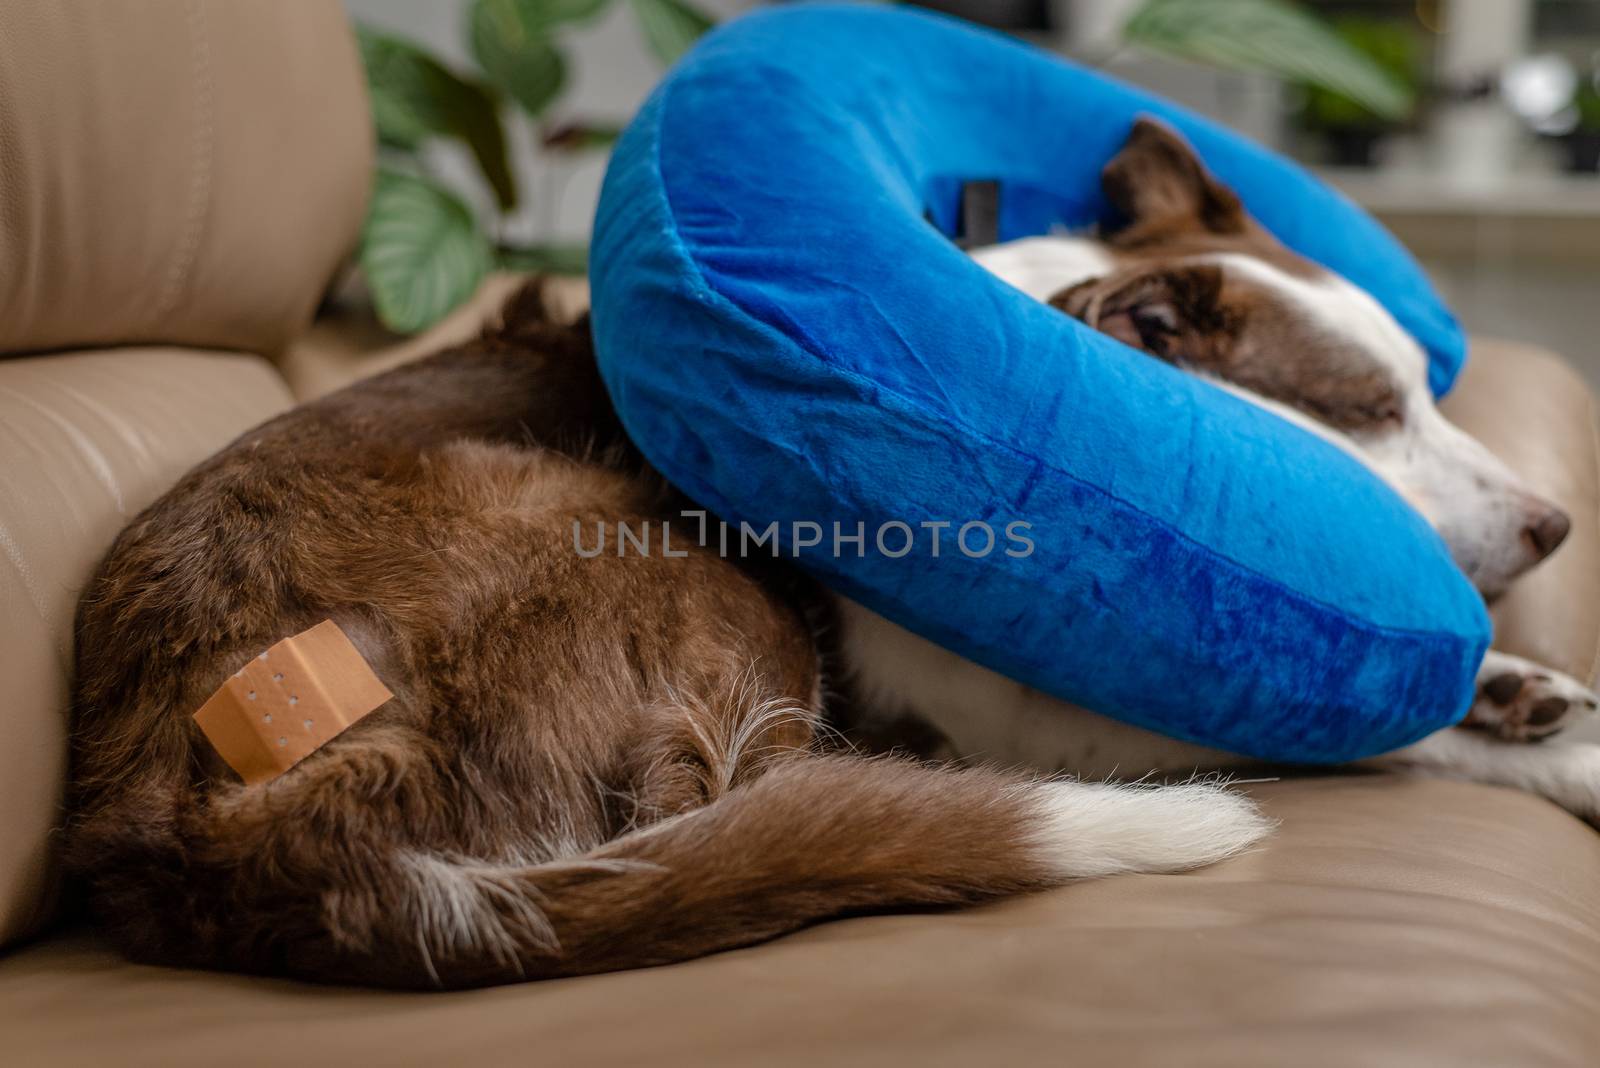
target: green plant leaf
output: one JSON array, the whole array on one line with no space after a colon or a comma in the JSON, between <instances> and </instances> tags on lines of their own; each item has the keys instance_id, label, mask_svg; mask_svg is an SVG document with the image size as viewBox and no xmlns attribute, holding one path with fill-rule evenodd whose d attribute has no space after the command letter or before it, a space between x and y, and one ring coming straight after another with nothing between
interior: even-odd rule
<instances>
[{"instance_id":1,"label":"green plant leaf","mask_svg":"<svg viewBox=\"0 0 1600 1068\"><path fill-rule=\"evenodd\" d=\"M491 81L519 103L530 116L538 116L558 95L565 83L567 64L546 35L548 24L526 22L524 7L540 6L515 0L474 0L469 12L469 41L474 56Z\"/></svg>"},{"instance_id":2,"label":"green plant leaf","mask_svg":"<svg viewBox=\"0 0 1600 1068\"><path fill-rule=\"evenodd\" d=\"M1332 29L1346 42L1380 66L1409 91L1414 93L1420 82L1419 36L1407 23L1390 19L1353 17L1344 17L1332 21ZM1341 93L1312 85L1307 87L1302 117L1308 127L1325 131L1347 129L1380 130L1389 124L1360 103Z\"/></svg>"},{"instance_id":3,"label":"green plant leaf","mask_svg":"<svg viewBox=\"0 0 1600 1068\"><path fill-rule=\"evenodd\" d=\"M714 20L684 0L629 0L648 45L664 64L672 64L693 45L696 40L715 25Z\"/></svg>"},{"instance_id":4,"label":"green plant leaf","mask_svg":"<svg viewBox=\"0 0 1600 1068\"><path fill-rule=\"evenodd\" d=\"M403 39L358 26L357 33L366 73L373 117L381 144L413 151L431 136L455 139L468 146L502 210L515 209L519 195L508 157L504 130L500 120L498 99L486 87L458 76L419 47Z\"/></svg>"},{"instance_id":5,"label":"green plant leaf","mask_svg":"<svg viewBox=\"0 0 1600 1068\"><path fill-rule=\"evenodd\" d=\"M574 245L556 244L533 246L502 246L497 253L498 265L507 270L523 272L544 272L566 275L582 275L587 272L588 250L586 245Z\"/></svg>"},{"instance_id":6,"label":"green plant leaf","mask_svg":"<svg viewBox=\"0 0 1600 1068\"><path fill-rule=\"evenodd\" d=\"M358 26L356 32L367 81L372 111L379 138L385 144L402 148L415 148L429 136L448 133L444 116L438 107L431 82L436 77L453 77L420 49L408 42Z\"/></svg>"},{"instance_id":7,"label":"green plant leaf","mask_svg":"<svg viewBox=\"0 0 1600 1068\"><path fill-rule=\"evenodd\" d=\"M473 293L491 265L491 248L466 205L450 192L424 179L381 169L376 176L358 258L367 279L380 320L392 330L411 334L433 324Z\"/></svg>"},{"instance_id":8,"label":"green plant leaf","mask_svg":"<svg viewBox=\"0 0 1600 1068\"><path fill-rule=\"evenodd\" d=\"M1345 95L1386 120L1401 121L1409 115L1415 101L1412 92L1382 67L1343 40L1321 20L1301 8L1276 0L1147 0L1123 26L1126 42L1181 58L1237 69L1261 71Z\"/></svg>"},{"instance_id":9,"label":"green plant leaf","mask_svg":"<svg viewBox=\"0 0 1600 1068\"><path fill-rule=\"evenodd\" d=\"M457 137L468 145L486 182L494 192L497 204L504 211L514 210L519 202L517 185L509 160L505 135L499 112L499 100L490 90L474 83L462 82L465 94L447 101L446 106L452 114Z\"/></svg>"}]
</instances>

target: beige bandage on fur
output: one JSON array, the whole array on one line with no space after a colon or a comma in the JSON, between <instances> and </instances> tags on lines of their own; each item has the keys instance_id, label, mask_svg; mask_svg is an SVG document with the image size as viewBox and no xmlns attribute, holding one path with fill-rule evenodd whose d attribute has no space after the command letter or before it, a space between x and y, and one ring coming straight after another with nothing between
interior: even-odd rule
<instances>
[{"instance_id":1,"label":"beige bandage on fur","mask_svg":"<svg viewBox=\"0 0 1600 1068\"><path fill-rule=\"evenodd\" d=\"M251 785L273 779L393 697L343 631L329 619L311 628L277 643L238 670L194 715L195 721L222 758Z\"/></svg>"}]
</instances>

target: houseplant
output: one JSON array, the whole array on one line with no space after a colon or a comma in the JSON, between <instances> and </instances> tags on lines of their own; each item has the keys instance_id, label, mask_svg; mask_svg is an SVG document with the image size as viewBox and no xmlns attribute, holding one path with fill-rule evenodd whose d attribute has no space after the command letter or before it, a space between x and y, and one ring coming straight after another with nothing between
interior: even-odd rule
<instances>
[{"instance_id":1,"label":"houseplant","mask_svg":"<svg viewBox=\"0 0 1600 1068\"><path fill-rule=\"evenodd\" d=\"M510 243L497 236L505 215L516 209L522 195L507 149L507 123L542 123L537 140L542 152L560 154L608 150L620 130L615 122L548 124L548 113L566 85L568 62L561 46L564 35L623 3L630 9L651 50L665 65L675 61L714 21L689 0L469 0L462 9L474 70L455 71L415 43L364 27L358 30L382 155L358 258L380 319L392 329L408 333L426 328L468 297L491 268L582 273L587 256L582 246ZM1386 121L1402 118L1412 106L1410 87L1338 36L1311 12L1286 0L1141 0L1123 24L1120 43L1216 66L1257 70L1338 93ZM427 146L443 139L468 149L494 208L480 213L429 169Z\"/></svg>"},{"instance_id":2,"label":"houseplant","mask_svg":"<svg viewBox=\"0 0 1600 1068\"><path fill-rule=\"evenodd\" d=\"M618 136L617 124L580 122L554 126L544 120L567 84L569 66L562 37L623 2L632 12L648 47L665 64L671 64L713 21L689 0L471 0L463 6L465 32L476 69L456 71L414 42L364 26L357 31L381 153L358 257L378 317L391 329L406 333L424 329L471 295L487 272L494 268L580 273L586 268L582 246L508 243L496 237L504 216L517 208L522 195L508 151L507 125L535 122L540 151L559 154L604 150ZM468 149L482 183L492 195L493 212L475 213L464 198L431 172L426 149L437 141L455 142Z\"/></svg>"}]
</instances>

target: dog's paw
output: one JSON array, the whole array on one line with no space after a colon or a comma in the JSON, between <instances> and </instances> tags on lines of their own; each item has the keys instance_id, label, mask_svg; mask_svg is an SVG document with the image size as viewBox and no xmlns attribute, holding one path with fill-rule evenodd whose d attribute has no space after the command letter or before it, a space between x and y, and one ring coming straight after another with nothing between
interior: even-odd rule
<instances>
[{"instance_id":1,"label":"dog's paw","mask_svg":"<svg viewBox=\"0 0 1600 1068\"><path fill-rule=\"evenodd\" d=\"M1234 856L1261 841L1276 826L1247 795L1216 782L1195 782L1169 786L1130 785L1057 781L1039 784L1042 841L1038 842L1049 863L1063 879L1136 872L1178 872L1200 867Z\"/></svg>"},{"instance_id":2,"label":"dog's paw","mask_svg":"<svg viewBox=\"0 0 1600 1068\"><path fill-rule=\"evenodd\" d=\"M1519 785L1550 800L1573 815L1600 829L1600 745L1555 743L1529 752L1530 757L1536 753L1549 758Z\"/></svg>"},{"instance_id":3,"label":"dog's paw","mask_svg":"<svg viewBox=\"0 0 1600 1068\"><path fill-rule=\"evenodd\" d=\"M1508 741L1540 741L1555 734L1600 707L1600 697L1572 678L1518 657L1491 651L1486 656L1477 678L1477 695L1462 726L1484 730Z\"/></svg>"}]
</instances>

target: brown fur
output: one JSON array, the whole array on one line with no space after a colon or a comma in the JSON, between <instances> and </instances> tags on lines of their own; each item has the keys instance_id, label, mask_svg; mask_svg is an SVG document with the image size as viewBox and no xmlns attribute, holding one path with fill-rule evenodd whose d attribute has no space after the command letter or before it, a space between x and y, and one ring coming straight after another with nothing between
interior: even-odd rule
<instances>
[{"instance_id":1,"label":"brown fur","mask_svg":"<svg viewBox=\"0 0 1600 1068\"><path fill-rule=\"evenodd\" d=\"M661 963L765 938L844 910L974 901L1054 881L1026 848L1033 818L1008 775L817 752L817 654L797 606L711 551L581 558L574 549L572 525L670 520L675 498L627 446L596 375L586 327L546 324L531 290L512 300L503 327L467 344L305 405L250 432L189 474L121 533L79 605L68 861L103 925L138 959L406 987L468 985ZM245 787L201 737L190 716L235 668L270 644L328 617L342 625L396 697L271 783Z\"/></svg>"}]
</instances>

